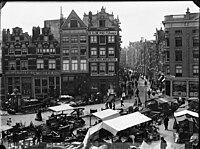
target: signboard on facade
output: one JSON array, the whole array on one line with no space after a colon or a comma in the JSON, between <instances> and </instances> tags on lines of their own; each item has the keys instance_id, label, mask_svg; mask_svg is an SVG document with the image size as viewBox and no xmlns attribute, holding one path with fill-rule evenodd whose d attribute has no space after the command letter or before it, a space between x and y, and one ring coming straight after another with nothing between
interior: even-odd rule
<instances>
[{"instance_id":1,"label":"signboard on facade","mask_svg":"<svg viewBox=\"0 0 200 149\"><path fill-rule=\"evenodd\" d=\"M199 86L198 82L194 82L190 81L189 84L189 97L198 97Z\"/></svg>"},{"instance_id":2,"label":"signboard on facade","mask_svg":"<svg viewBox=\"0 0 200 149\"><path fill-rule=\"evenodd\" d=\"M89 30L88 35L117 35L117 31L90 31Z\"/></svg>"},{"instance_id":3,"label":"signboard on facade","mask_svg":"<svg viewBox=\"0 0 200 149\"><path fill-rule=\"evenodd\" d=\"M88 61L91 62L117 62L118 60L118 58L89 58Z\"/></svg>"},{"instance_id":4,"label":"signboard on facade","mask_svg":"<svg viewBox=\"0 0 200 149\"><path fill-rule=\"evenodd\" d=\"M186 81L173 81L173 96L177 96L186 97L187 96L187 92L186 87L187 86Z\"/></svg>"},{"instance_id":5,"label":"signboard on facade","mask_svg":"<svg viewBox=\"0 0 200 149\"><path fill-rule=\"evenodd\" d=\"M114 76L116 74L112 73L113 74L110 73L108 74L89 74L92 76Z\"/></svg>"},{"instance_id":6,"label":"signboard on facade","mask_svg":"<svg viewBox=\"0 0 200 149\"><path fill-rule=\"evenodd\" d=\"M16 74L16 75L20 74L24 75L22 74L28 75L26 74L33 75L59 75L59 72L47 71L37 72L39 71L8 71L10 72L6 72L6 74Z\"/></svg>"}]
</instances>

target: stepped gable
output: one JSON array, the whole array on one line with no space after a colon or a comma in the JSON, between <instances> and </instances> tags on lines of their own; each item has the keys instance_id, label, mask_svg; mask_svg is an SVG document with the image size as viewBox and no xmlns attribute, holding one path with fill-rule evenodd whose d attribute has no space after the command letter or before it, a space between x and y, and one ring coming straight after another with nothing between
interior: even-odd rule
<instances>
[{"instance_id":1,"label":"stepped gable","mask_svg":"<svg viewBox=\"0 0 200 149\"><path fill-rule=\"evenodd\" d=\"M64 29L70 29L71 28L69 24L70 24L71 19L74 19L78 21L79 25L77 28L87 28L87 27L77 14L74 10L72 10L68 17L63 24L61 28Z\"/></svg>"}]
</instances>

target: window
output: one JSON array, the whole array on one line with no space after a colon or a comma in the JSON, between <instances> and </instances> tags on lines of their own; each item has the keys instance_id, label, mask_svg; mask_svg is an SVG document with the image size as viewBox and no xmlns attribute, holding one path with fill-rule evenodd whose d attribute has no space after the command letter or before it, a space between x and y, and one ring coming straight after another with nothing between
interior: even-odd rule
<instances>
[{"instance_id":1,"label":"window","mask_svg":"<svg viewBox=\"0 0 200 149\"><path fill-rule=\"evenodd\" d=\"M9 64L9 70L15 70L16 68L16 62L14 61L10 61Z\"/></svg>"},{"instance_id":2,"label":"window","mask_svg":"<svg viewBox=\"0 0 200 149\"><path fill-rule=\"evenodd\" d=\"M199 45L199 38L197 37L193 37L193 47L198 47Z\"/></svg>"},{"instance_id":3,"label":"window","mask_svg":"<svg viewBox=\"0 0 200 149\"><path fill-rule=\"evenodd\" d=\"M48 41L48 36L44 36L44 41Z\"/></svg>"},{"instance_id":4,"label":"window","mask_svg":"<svg viewBox=\"0 0 200 149\"><path fill-rule=\"evenodd\" d=\"M97 36L90 36L90 42L93 43L97 43Z\"/></svg>"},{"instance_id":5,"label":"window","mask_svg":"<svg viewBox=\"0 0 200 149\"><path fill-rule=\"evenodd\" d=\"M192 30L192 32L193 34L198 33L199 35L199 29L196 29Z\"/></svg>"},{"instance_id":6,"label":"window","mask_svg":"<svg viewBox=\"0 0 200 149\"><path fill-rule=\"evenodd\" d=\"M115 36L108 36L108 43L114 43L115 41Z\"/></svg>"},{"instance_id":7,"label":"window","mask_svg":"<svg viewBox=\"0 0 200 149\"><path fill-rule=\"evenodd\" d=\"M38 48L37 50L37 54L42 54L43 53L43 49L42 48Z\"/></svg>"},{"instance_id":8,"label":"window","mask_svg":"<svg viewBox=\"0 0 200 149\"><path fill-rule=\"evenodd\" d=\"M177 65L176 68L176 72L175 70L176 74L176 77L181 77L182 75L182 66L181 65Z\"/></svg>"},{"instance_id":9,"label":"window","mask_svg":"<svg viewBox=\"0 0 200 149\"><path fill-rule=\"evenodd\" d=\"M69 60L63 60L63 70L65 71L69 71Z\"/></svg>"},{"instance_id":10,"label":"window","mask_svg":"<svg viewBox=\"0 0 200 149\"><path fill-rule=\"evenodd\" d=\"M99 51L99 55L102 56L106 56L106 49L103 47L101 47Z\"/></svg>"},{"instance_id":11,"label":"window","mask_svg":"<svg viewBox=\"0 0 200 149\"><path fill-rule=\"evenodd\" d=\"M69 56L69 47L64 47L63 50L63 56Z\"/></svg>"},{"instance_id":12,"label":"window","mask_svg":"<svg viewBox=\"0 0 200 149\"><path fill-rule=\"evenodd\" d=\"M72 69L73 71L77 71L78 69L78 61L76 60L72 60Z\"/></svg>"},{"instance_id":13,"label":"window","mask_svg":"<svg viewBox=\"0 0 200 149\"><path fill-rule=\"evenodd\" d=\"M166 74L169 75L170 73L170 67L168 66L166 66Z\"/></svg>"},{"instance_id":14,"label":"window","mask_svg":"<svg viewBox=\"0 0 200 149\"><path fill-rule=\"evenodd\" d=\"M86 36L80 36L80 43L86 43Z\"/></svg>"},{"instance_id":15,"label":"window","mask_svg":"<svg viewBox=\"0 0 200 149\"><path fill-rule=\"evenodd\" d=\"M65 36L62 38L62 42L65 43L69 43L69 36Z\"/></svg>"},{"instance_id":16,"label":"window","mask_svg":"<svg viewBox=\"0 0 200 149\"><path fill-rule=\"evenodd\" d=\"M37 69L44 69L44 60L37 60Z\"/></svg>"},{"instance_id":17,"label":"window","mask_svg":"<svg viewBox=\"0 0 200 149\"><path fill-rule=\"evenodd\" d=\"M91 63L91 73L97 73L97 63Z\"/></svg>"},{"instance_id":18,"label":"window","mask_svg":"<svg viewBox=\"0 0 200 149\"><path fill-rule=\"evenodd\" d=\"M35 79L35 86L39 87L40 85L40 79Z\"/></svg>"},{"instance_id":19,"label":"window","mask_svg":"<svg viewBox=\"0 0 200 149\"><path fill-rule=\"evenodd\" d=\"M168 63L170 59L170 55L169 51L166 51L166 60Z\"/></svg>"},{"instance_id":20,"label":"window","mask_svg":"<svg viewBox=\"0 0 200 149\"><path fill-rule=\"evenodd\" d=\"M55 69L56 65L56 64L55 60L50 59L49 62L49 69L52 69L50 70Z\"/></svg>"},{"instance_id":21,"label":"window","mask_svg":"<svg viewBox=\"0 0 200 149\"><path fill-rule=\"evenodd\" d=\"M115 49L113 47L109 47L111 48L108 48L108 56L111 57L115 56Z\"/></svg>"},{"instance_id":22,"label":"window","mask_svg":"<svg viewBox=\"0 0 200 149\"><path fill-rule=\"evenodd\" d=\"M87 70L86 65L87 67L86 62L86 60L81 60L80 63L80 67L81 71L86 71Z\"/></svg>"},{"instance_id":23,"label":"window","mask_svg":"<svg viewBox=\"0 0 200 149\"><path fill-rule=\"evenodd\" d=\"M97 48L91 48L91 56L97 56Z\"/></svg>"},{"instance_id":24,"label":"window","mask_svg":"<svg viewBox=\"0 0 200 149\"><path fill-rule=\"evenodd\" d=\"M22 54L28 54L28 49L23 48L22 50Z\"/></svg>"},{"instance_id":25,"label":"window","mask_svg":"<svg viewBox=\"0 0 200 149\"><path fill-rule=\"evenodd\" d=\"M195 66L193 66L193 76L199 76L199 66L197 65Z\"/></svg>"},{"instance_id":26,"label":"window","mask_svg":"<svg viewBox=\"0 0 200 149\"><path fill-rule=\"evenodd\" d=\"M106 71L106 64L104 63L100 63L100 64L99 68L100 66L99 71L101 73L105 73Z\"/></svg>"},{"instance_id":27,"label":"window","mask_svg":"<svg viewBox=\"0 0 200 149\"><path fill-rule=\"evenodd\" d=\"M166 38L166 46L168 47L170 45L169 40L169 38Z\"/></svg>"},{"instance_id":28,"label":"window","mask_svg":"<svg viewBox=\"0 0 200 149\"><path fill-rule=\"evenodd\" d=\"M99 36L99 43L102 44L106 44L106 36L101 36L103 35Z\"/></svg>"},{"instance_id":29,"label":"window","mask_svg":"<svg viewBox=\"0 0 200 149\"><path fill-rule=\"evenodd\" d=\"M50 48L49 51L50 54L55 54L55 49L54 48Z\"/></svg>"},{"instance_id":30,"label":"window","mask_svg":"<svg viewBox=\"0 0 200 149\"><path fill-rule=\"evenodd\" d=\"M15 55L21 55L21 49L15 49Z\"/></svg>"},{"instance_id":31,"label":"window","mask_svg":"<svg viewBox=\"0 0 200 149\"><path fill-rule=\"evenodd\" d=\"M199 51L193 51L193 61L197 61L198 63L199 59Z\"/></svg>"},{"instance_id":32,"label":"window","mask_svg":"<svg viewBox=\"0 0 200 149\"><path fill-rule=\"evenodd\" d=\"M9 55L14 55L15 50L12 48L10 48L9 51Z\"/></svg>"},{"instance_id":33,"label":"window","mask_svg":"<svg viewBox=\"0 0 200 149\"><path fill-rule=\"evenodd\" d=\"M178 50L176 51L175 52L175 61L182 61L182 51Z\"/></svg>"},{"instance_id":34,"label":"window","mask_svg":"<svg viewBox=\"0 0 200 149\"><path fill-rule=\"evenodd\" d=\"M71 52L72 55L78 55L78 47L72 47Z\"/></svg>"},{"instance_id":35,"label":"window","mask_svg":"<svg viewBox=\"0 0 200 149\"><path fill-rule=\"evenodd\" d=\"M78 36L71 36L71 43L78 43Z\"/></svg>"},{"instance_id":36,"label":"window","mask_svg":"<svg viewBox=\"0 0 200 149\"><path fill-rule=\"evenodd\" d=\"M182 30L175 30L175 34L182 34Z\"/></svg>"},{"instance_id":37,"label":"window","mask_svg":"<svg viewBox=\"0 0 200 149\"><path fill-rule=\"evenodd\" d=\"M86 47L81 47L80 50L80 55L86 55Z\"/></svg>"},{"instance_id":38,"label":"window","mask_svg":"<svg viewBox=\"0 0 200 149\"><path fill-rule=\"evenodd\" d=\"M105 20L99 20L99 27L105 27Z\"/></svg>"},{"instance_id":39,"label":"window","mask_svg":"<svg viewBox=\"0 0 200 149\"><path fill-rule=\"evenodd\" d=\"M182 45L182 37L175 37L175 46L177 47L181 47Z\"/></svg>"},{"instance_id":40,"label":"window","mask_svg":"<svg viewBox=\"0 0 200 149\"><path fill-rule=\"evenodd\" d=\"M21 70L27 70L28 68L28 61L21 61Z\"/></svg>"},{"instance_id":41,"label":"window","mask_svg":"<svg viewBox=\"0 0 200 149\"><path fill-rule=\"evenodd\" d=\"M70 26L71 28L76 27L78 27L78 23L77 20L71 20L70 22Z\"/></svg>"},{"instance_id":42,"label":"window","mask_svg":"<svg viewBox=\"0 0 200 149\"><path fill-rule=\"evenodd\" d=\"M108 72L111 73L115 72L115 64L113 63L108 63Z\"/></svg>"}]
</instances>

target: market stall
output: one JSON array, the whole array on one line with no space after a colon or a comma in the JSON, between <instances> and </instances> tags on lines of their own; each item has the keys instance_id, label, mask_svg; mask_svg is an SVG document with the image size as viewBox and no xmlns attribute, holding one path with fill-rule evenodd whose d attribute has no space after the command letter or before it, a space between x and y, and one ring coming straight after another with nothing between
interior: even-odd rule
<instances>
[{"instance_id":1,"label":"market stall","mask_svg":"<svg viewBox=\"0 0 200 149\"><path fill-rule=\"evenodd\" d=\"M115 118L120 116L119 112L116 110L109 109L105 109L105 110L93 113L91 114L94 116L98 118L103 121Z\"/></svg>"}]
</instances>

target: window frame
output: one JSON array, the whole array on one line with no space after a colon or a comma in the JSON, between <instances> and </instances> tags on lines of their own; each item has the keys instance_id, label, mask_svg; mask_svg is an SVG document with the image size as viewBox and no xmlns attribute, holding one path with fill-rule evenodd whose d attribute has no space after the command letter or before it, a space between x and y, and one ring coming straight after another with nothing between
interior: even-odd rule
<instances>
[{"instance_id":1,"label":"window frame","mask_svg":"<svg viewBox=\"0 0 200 149\"><path fill-rule=\"evenodd\" d=\"M70 69L70 61L68 60L63 60L63 71L69 71Z\"/></svg>"},{"instance_id":2,"label":"window frame","mask_svg":"<svg viewBox=\"0 0 200 149\"><path fill-rule=\"evenodd\" d=\"M87 60L83 59L81 60L80 61L80 70L82 71L86 71L87 69Z\"/></svg>"},{"instance_id":3,"label":"window frame","mask_svg":"<svg viewBox=\"0 0 200 149\"><path fill-rule=\"evenodd\" d=\"M182 74L183 70L182 65L176 65L175 68L175 72L177 77L182 77ZM179 68L178 69L178 67L179 67Z\"/></svg>"},{"instance_id":4,"label":"window frame","mask_svg":"<svg viewBox=\"0 0 200 149\"><path fill-rule=\"evenodd\" d=\"M71 70L74 71L78 71L78 60L73 59L72 61L71 59Z\"/></svg>"}]
</instances>

